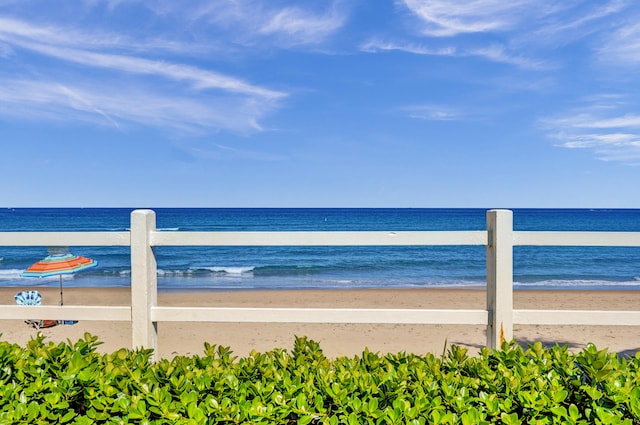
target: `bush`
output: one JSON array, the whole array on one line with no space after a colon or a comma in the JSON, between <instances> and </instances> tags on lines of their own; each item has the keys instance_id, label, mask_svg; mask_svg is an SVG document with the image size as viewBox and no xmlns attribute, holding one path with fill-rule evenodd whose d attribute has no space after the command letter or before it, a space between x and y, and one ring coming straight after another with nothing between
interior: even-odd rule
<instances>
[{"instance_id":1,"label":"bush","mask_svg":"<svg viewBox=\"0 0 640 425\"><path fill-rule=\"evenodd\" d=\"M545 348L538 342L525 349L513 343L506 344L499 350L484 349L478 356L468 356L464 348L453 346L441 356L402 353L382 355L365 350L361 356L326 359L318 343L298 337L292 351L278 349L265 353L252 352L246 358L237 358L227 347L205 344L204 356L181 357L150 363L151 350L120 350L110 354L97 354L98 338L88 334L75 343L46 343L41 333L24 347L0 341L0 424L41 424L62 423L85 424L202 424L459 424L640 424L640 355L626 359L590 345L581 352L572 355L565 347Z\"/></svg>"}]
</instances>

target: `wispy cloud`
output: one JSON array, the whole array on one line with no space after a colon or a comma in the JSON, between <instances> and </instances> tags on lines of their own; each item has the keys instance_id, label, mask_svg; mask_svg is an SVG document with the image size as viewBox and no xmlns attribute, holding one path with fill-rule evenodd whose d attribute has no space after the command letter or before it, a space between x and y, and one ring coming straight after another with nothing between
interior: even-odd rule
<instances>
[{"instance_id":1,"label":"wispy cloud","mask_svg":"<svg viewBox=\"0 0 640 425\"><path fill-rule=\"evenodd\" d=\"M286 8L272 14L266 21L259 30L260 33L265 34L277 35L281 37L285 37L289 44L315 44L323 41L343 26L345 20L345 16L337 12L336 8L332 8L327 12L322 15L309 14L309 12L299 8Z\"/></svg>"},{"instance_id":2,"label":"wispy cloud","mask_svg":"<svg viewBox=\"0 0 640 425\"><path fill-rule=\"evenodd\" d=\"M634 20L622 26L606 35L602 44L598 51L599 56L608 64L612 63L631 66L637 66L640 62L640 24Z\"/></svg>"},{"instance_id":3,"label":"wispy cloud","mask_svg":"<svg viewBox=\"0 0 640 425\"><path fill-rule=\"evenodd\" d=\"M541 0L534 2L527 0L504 1L500 0L461 0L454 2L443 0L396 0L422 21L422 34L432 37L450 37L462 34L495 33L504 33L509 32L530 34L534 33L539 37L565 38L572 33L572 38L585 35L599 28L597 24L601 19L620 12L630 6L628 0L608 0L597 2L586 0L578 0L570 2L558 2L551 0ZM533 38L532 42L541 41Z\"/></svg>"},{"instance_id":4,"label":"wispy cloud","mask_svg":"<svg viewBox=\"0 0 640 425\"><path fill-rule=\"evenodd\" d=\"M594 33L611 33L611 22L604 19L611 15L619 14L630 7L627 0L610 0L599 2L583 0L561 3L550 0L531 1L527 0L504 1L500 0L462 0L453 2L446 0L395 0L399 6L408 10L418 23L417 33L422 43L394 43L397 49L417 54L436 54L445 51L453 57L476 56L495 62L509 64L523 69L544 70L556 69L559 65L548 61L549 53L546 49L552 49L586 37ZM616 44L631 57L639 47L630 42ZM445 49L433 47L435 42L446 40L449 46ZM429 49L415 48L427 44ZM621 32L617 38L626 38ZM628 28L632 33L637 28Z\"/></svg>"},{"instance_id":5,"label":"wispy cloud","mask_svg":"<svg viewBox=\"0 0 640 425\"><path fill-rule=\"evenodd\" d=\"M531 59L521 56L513 55L503 46L495 44L484 47L464 47L448 46L437 48L431 48L427 47L423 44L413 43L404 43L386 42L374 39L366 42L360 47L361 51L373 53L385 51L399 51L418 55L460 57L481 57L494 62L509 64L525 69L549 69L553 67L547 61Z\"/></svg>"},{"instance_id":6,"label":"wispy cloud","mask_svg":"<svg viewBox=\"0 0 640 425\"><path fill-rule=\"evenodd\" d=\"M340 5L341 1L334 1L323 9L298 6L279 7L276 1L237 0L232 2L226 1L216 1L201 5L190 12L191 18L195 21L205 20L227 30L227 35L244 44L273 45L286 48L295 46L316 45L325 41L343 27L347 19L347 14Z\"/></svg>"},{"instance_id":7,"label":"wispy cloud","mask_svg":"<svg viewBox=\"0 0 640 425\"><path fill-rule=\"evenodd\" d=\"M213 51L216 45L212 43L205 45L193 41L189 42L171 39L163 39L161 35L151 35L147 38L131 37L121 33L105 31L100 28L89 28L85 30L67 25L58 25L47 23L32 23L22 20L0 16L0 40L4 40L9 43L16 43L32 41L37 41L45 44L87 50L103 50L133 52L158 53L164 52L179 53L183 55L195 55Z\"/></svg>"},{"instance_id":8,"label":"wispy cloud","mask_svg":"<svg viewBox=\"0 0 640 425\"><path fill-rule=\"evenodd\" d=\"M636 133L622 133L594 134L586 133L582 134L568 133L561 132L554 136L562 141L561 146L565 148L574 149L589 149L593 150L597 158L604 161L615 161L625 163L631 165L640 165L640 134Z\"/></svg>"},{"instance_id":9,"label":"wispy cloud","mask_svg":"<svg viewBox=\"0 0 640 425\"><path fill-rule=\"evenodd\" d=\"M283 97L283 93L259 87L229 76L187 65L166 62L131 56L91 51L74 48L63 47L51 43L52 40L62 44L68 44L69 37L51 37L52 34L66 33L64 28L59 28L55 30L37 28L25 23L12 21L0 30L0 39L19 47L37 52L44 55L90 67L107 68L114 71L141 74L154 75L173 80L191 82L194 88L201 89L219 89L242 94L259 96L271 99ZM83 34L79 34L74 40L88 39ZM11 35L20 36L12 38Z\"/></svg>"},{"instance_id":10,"label":"wispy cloud","mask_svg":"<svg viewBox=\"0 0 640 425\"><path fill-rule=\"evenodd\" d=\"M410 118L432 121L448 121L460 119L464 115L458 110L448 106L426 104L428 105L414 105L403 108L409 115Z\"/></svg>"},{"instance_id":11,"label":"wispy cloud","mask_svg":"<svg viewBox=\"0 0 640 425\"><path fill-rule=\"evenodd\" d=\"M361 45L360 50L365 52L369 52L373 53L383 51L399 51L421 55L446 56L454 56L458 55L457 49L455 47L429 48L421 44L413 43L406 43L404 44L392 42L387 42L374 39L368 41Z\"/></svg>"},{"instance_id":12,"label":"wispy cloud","mask_svg":"<svg viewBox=\"0 0 640 425\"><path fill-rule=\"evenodd\" d=\"M576 128L591 128L596 129L619 128L636 128L640 129L640 115L630 114L626 114L622 116L607 118L595 117L589 114L583 114L570 118L565 121L573 127Z\"/></svg>"},{"instance_id":13,"label":"wispy cloud","mask_svg":"<svg viewBox=\"0 0 640 425\"><path fill-rule=\"evenodd\" d=\"M554 44L564 44L593 33L604 29L606 33L610 31L610 22L603 19L611 15L616 14L628 8L630 2L626 0L609 0L600 2L557 2L553 5L546 5L547 19L542 20L535 28L533 40L544 42L548 41Z\"/></svg>"},{"instance_id":14,"label":"wispy cloud","mask_svg":"<svg viewBox=\"0 0 640 425\"><path fill-rule=\"evenodd\" d=\"M494 62L513 65L523 69L538 70L547 70L555 68L557 66L551 63L547 60L531 58L515 54L502 45L494 44L485 47L472 49L469 51L467 55L472 56L476 56L485 58Z\"/></svg>"},{"instance_id":15,"label":"wispy cloud","mask_svg":"<svg viewBox=\"0 0 640 425\"><path fill-rule=\"evenodd\" d=\"M606 161L617 161L640 166L640 115L627 113L619 114L616 105L608 105L600 103L595 103L576 113L544 120L543 124L553 138L559 141L558 146L570 149L590 149L595 153L597 158ZM617 99L618 95L608 98Z\"/></svg>"},{"instance_id":16,"label":"wispy cloud","mask_svg":"<svg viewBox=\"0 0 640 425\"><path fill-rule=\"evenodd\" d=\"M258 96L270 99L276 99L286 95L284 93L259 87L229 76L192 66L121 55L89 52L75 49L68 49L32 43L23 43L21 46L43 54L70 62L74 62L85 66L105 68L113 71L156 76L178 81L190 82L192 87L196 89L218 89L240 94Z\"/></svg>"},{"instance_id":17,"label":"wispy cloud","mask_svg":"<svg viewBox=\"0 0 640 425\"><path fill-rule=\"evenodd\" d=\"M52 120L90 123L120 128L133 124L172 129L184 132L197 133L219 129L224 129L240 133L254 132L262 130L258 120L270 112L270 108L247 99L224 97L219 98L167 95L137 87L117 87L111 86L99 88L91 84L86 86L76 83L61 84L53 81L9 80L0 85L0 114L17 118L38 120L43 118Z\"/></svg>"},{"instance_id":18,"label":"wispy cloud","mask_svg":"<svg viewBox=\"0 0 640 425\"><path fill-rule=\"evenodd\" d=\"M26 50L56 63L46 72L35 72L31 81L24 76L12 78L8 72L0 76L0 113L27 119L43 118L101 123L119 128L122 123L197 131L222 129L237 132L261 131L260 119L278 107L278 101L288 95L284 92L263 87L238 78L190 64L154 59L159 50L143 43L131 45L116 35L98 37L73 28L33 25L27 22L0 17L0 43L6 46L7 55L17 55ZM155 84L149 84L148 77L155 77ZM92 68L103 72L83 72Z\"/></svg>"},{"instance_id":19,"label":"wispy cloud","mask_svg":"<svg viewBox=\"0 0 640 425\"><path fill-rule=\"evenodd\" d=\"M445 0L401 0L400 3L404 5L423 22L422 34L429 36L443 37L466 33L477 33L501 31L512 29L521 20L526 18L523 14L523 10L530 9L534 10L537 4L533 4L529 1L521 0L504 1L500 0L462 0L453 2Z\"/></svg>"}]
</instances>

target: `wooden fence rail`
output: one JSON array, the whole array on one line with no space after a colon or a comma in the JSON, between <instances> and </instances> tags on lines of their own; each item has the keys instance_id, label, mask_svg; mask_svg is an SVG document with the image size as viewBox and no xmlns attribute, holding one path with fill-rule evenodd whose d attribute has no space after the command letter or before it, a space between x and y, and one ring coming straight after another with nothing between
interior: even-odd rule
<instances>
[{"instance_id":1,"label":"wooden fence rail","mask_svg":"<svg viewBox=\"0 0 640 425\"><path fill-rule=\"evenodd\" d=\"M640 326L640 311L518 310L513 310L513 247L517 245L554 246L640 246L640 232L578 232L514 231L512 210L489 210L486 215L487 229L479 231L337 232L199 232L157 231L154 210L136 210L131 213L131 230L127 232L0 232L0 246L131 246L131 306L39 306L40 312L52 319L132 321L132 347L158 349L157 323L166 321L232 322L365 323L441 324L487 325L487 346L495 348L504 340L513 339L513 324L535 324L554 325L571 324ZM394 245L484 245L486 249L486 310L443 309L354 309L298 308L168 307L157 305L157 266L153 248L157 246L389 246ZM29 319L33 314L33 308L14 305L0 305L0 319Z\"/></svg>"}]
</instances>

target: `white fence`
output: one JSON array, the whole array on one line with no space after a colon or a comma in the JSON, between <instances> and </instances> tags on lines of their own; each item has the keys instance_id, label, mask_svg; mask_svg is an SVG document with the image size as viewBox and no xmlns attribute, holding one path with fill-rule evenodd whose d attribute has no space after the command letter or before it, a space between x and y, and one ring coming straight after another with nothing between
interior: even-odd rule
<instances>
[{"instance_id":1,"label":"white fence","mask_svg":"<svg viewBox=\"0 0 640 425\"><path fill-rule=\"evenodd\" d=\"M510 210L487 210L487 229L480 231L339 232L198 232L156 231L155 213L150 210L136 210L131 213L131 230L127 232L0 232L0 246L131 246L131 306L39 306L42 316L53 319L132 321L132 346L157 349L157 323L170 321L229 322L367 323L438 324L487 325L487 346L498 347L502 341L513 339L513 324L577 325L640 325L640 311L520 310L513 310L513 245L562 246L640 246L640 232L530 232L513 230L513 216ZM357 309L289 308L169 307L157 305L157 268L153 247L158 246L389 246L393 245L484 245L486 249L487 304L485 310L439 309ZM33 317L33 308L14 305L0 305L0 319L28 319Z\"/></svg>"}]
</instances>

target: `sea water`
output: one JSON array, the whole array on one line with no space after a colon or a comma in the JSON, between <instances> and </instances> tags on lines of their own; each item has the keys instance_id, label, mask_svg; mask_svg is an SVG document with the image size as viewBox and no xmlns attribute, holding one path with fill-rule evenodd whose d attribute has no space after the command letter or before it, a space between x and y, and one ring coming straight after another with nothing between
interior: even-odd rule
<instances>
[{"instance_id":1,"label":"sea water","mask_svg":"<svg viewBox=\"0 0 640 425\"><path fill-rule=\"evenodd\" d=\"M205 289L209 290L379 288L437 287L482 287L486 280L485 246L443 246L355 247L156 247L159 289L168 290ZM486 229L486 209L314 209L270 208L173 209L157 208L157 229L176 231L449 231ZM640 247L537 247L515 246L514 251L514 288L640 289ZM9 208L0 210L0 231L124 231L129 229L131 209L121 208L91 209L40 209ZM640 209L514 209L514 229L533 231L593 231L640 232ZM100 266L64 277L65 287L125 287L130 285L130 251L128 247L68 247L72 253L97 259ZM58 277L41 279L24 278L19 275L29 265L47 255L47 247L0 247L0 286L56 286Z\"/></svg>"}]
</instances>

